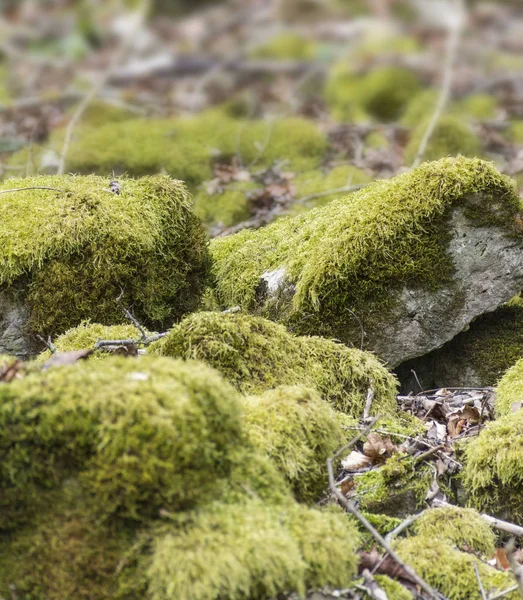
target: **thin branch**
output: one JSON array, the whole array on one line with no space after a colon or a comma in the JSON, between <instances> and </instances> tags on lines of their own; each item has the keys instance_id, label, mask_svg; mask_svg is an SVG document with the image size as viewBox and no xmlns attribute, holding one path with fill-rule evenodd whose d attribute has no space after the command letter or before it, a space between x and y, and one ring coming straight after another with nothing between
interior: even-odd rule
<instances>
[{"instance_id":1,"label":"thin branch","mask_svg":"<svg viewBox=\"0 0 523 600\"><path fill-rule=\"evenodd\" d=\"M514 555L515 542L513 537L511 538L505 547L506 554L510 565L510 569L515 579L518 586L519 592L522 599L523 597L523 572L522 567L517 561Z\"/></svg>"},{"instance_id":2,"label":"thin branch","mask_svg":"<svg viewBox=\"0 0 523 600\"><path fill-rule=\"evenodd\" d=\"M62 190L57 188L45 186L29 186L27 187L16 188L4 190L0 190L0 194L14 193L17 192L31 190L45 190L54 191L62 193L66 193Z\"/></svg>"},{"instance_id":3,"label":"thin branch","mask_svg":"<svg viewBox=\"0 0 523 600\"><path fill-rule=\"evenodd\" d=\"M502 598L519 589L519 586L516 584L492 596L489 596L488 600L498 600Z\"/></svg>"},{"instance_id":4,"label":"thin branch","mask_svg":"<svg viewBox=\"0 0 523 600\"><path fill-rule=\"evenodd\" d=\"M364 581L366 590L368 595L374 600L389 600L388 596L384 590L380 587L369 570L365 569L362 574Z\"/></svg>"},{"instance_id":5,"label":"thin branch","mask_svg":"<svg viewBox=\"0 0 523 600\"><path fill-rule=\"evenodd\" d=\"M403 521L394 529L385 536L385 540L389 543L396 537L406 529L412 525L425 511L423 511L417 514L409 516Z\"/></svg>"},{"instance_id":6,"label":"thin branch","mask_svg":"<svg viewBox=\"0 0 523 600\"><path fill-rule=\"evenodd\" d=\"M45 344L46 348L52 353L50 354L56 354L57 350L56 346L52 343L52 339L50 335L47 339L47 340L42 336L38 334L36 335L37 339Z\"/></svg>"},{"instance_id":7,"label":"thin branch","mask_svg":"<svg viewBox=\"0 0 523 600\"><path fill-rule=\"evenodd\" d=\"M449 23L449 33L443 70L443 76L441 88L434 112L421 140L417 153L410 168L416 168L421 162L425 153L427 145L436 127L450 96L451 89L459 41L464 22L464 10L461 0L456 0L455 3L457 15L454 21Z\"/></svg>"},{"instance_id":8,"label":"thin branch","mask_svg":"<svg viewBox=\"0 0 523 600\"><path fill-rule=\"evenodd\" d=\"M347 185L337 188L333 189L311 194L300 198L295 200L295 203L305 204L311 200L333 194L339 194L354 191L361 189L370 184L366 183L364 184L357 184Z\"/></svg>"},{"instance_id":9,"label":"thin branch","mask_svg":"<svg viewBox=\"0 0 523 600\"><path fill-rule=\"evenodd\" d=\"M94 347L95 351L105 347L114 346L123 346L142 345L146 346L166 336L168 332L161 333L155 334L145 338L135 339L106 340L101 340L97 341Z\"/></svg>"},{"instance_id":10,"label":"thin branch","mask_svg":"<svg viewBox=\"0 0 523 600\"><path fill-rule=\"evenodd\" d=\"M445 448L445 444L440 444L440 445L433 447L420 455L414 458L413 463L414 464L418 463L434 454L440 450L441 450Z\"/></svg>"},{"instance_id":11,"label":"thin branch","mask_svg":"<svg viewBox=\"0 0 523 600\"><path fill-rule=\"evenodd\" d=\"M369 387L367 393L366 402L364 410L363 419L365 421L369 418L373 400L375 395L374 391L372 387Z\"/></svg>"},{"instance_id":12,"label":"thin branch","mask_svg":"<svg viewBox=\"0 0 523 600\"><path fill-rule=\"evenodd\" d=\"M488 600L487 597L480 575L478 567L476 563L474 563L474 569L477 580L481 595L482 599L483 600Z\"/></svg>"},{"instance_id":13,"label":"thin branch","mask_svg":"<svg viewBox=\"0 0 523 600\"><path fill-rule=\"evenodd\" d=\"M140 323L128 309L123 306L121 302L124 292L123 288L121 293L117 299L117 302L122 310L126 318L131 321L136 328L140 331L141 335L141 342L145 341L148 337L147 333L144 328Z\"/></svg>"},{"instance_id":14,"label":"thin branch","mask_svg":"<svg viewBox=\"0 0 523 600\"><path fill-rule=\"evenodd\" d=\"M72 138L73 132L89 105L99 94L117 70L126 54L132 47L137 31L140 29L149 10L150 0L143 0L137 15L136 23L129 31L127 36L123 39L118 50L113 56L104 72L100 74L98 79L90 90L79 104L67 126L63 145L60 157L60 161L57 173L61 175L64 173L66 160L68 151Z\"/></svg>"}]
</instances>

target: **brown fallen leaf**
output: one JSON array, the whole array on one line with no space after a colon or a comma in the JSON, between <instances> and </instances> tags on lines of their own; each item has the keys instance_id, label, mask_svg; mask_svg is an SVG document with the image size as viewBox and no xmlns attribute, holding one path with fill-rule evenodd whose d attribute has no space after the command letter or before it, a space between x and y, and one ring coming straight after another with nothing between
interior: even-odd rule
<instances>
[{"instance_id":1,"label":"brown fallen leaf","mask_svg":"<svg viewBox=\"0 0 523 600\"><path fill-rule=\"evenodd\" d=\"M390 458L398 450L389 437L383 438L377 433L370 433L367 438L363 446L363 453L368 457L372 459L373 464L381 463L385 462L387 458Z\"/></svg>"},{"instance_id":2,"label":"brown fallen leaf","mask_svg":"<svg viewBox=\"0 0 523 600\"><path fill-rule=\"evenodd\" d=\"M364 569L367 569L375 574L380 574L387 575L392 578L405 581L415 585L416 583L402 566L396 562L393 558L387 555L384 559L374 546L370 552L360 552L360 560L357 572L362 573Z\"/></svg>"},{"instance_id":3,"label":"brown fallen leaf","mask_svg":"<svg viewBox=\"0 0 523 600\"><path fill-rule=\"evenodd\" d=\"M92 349L82 349L78 350L53 354L43 365L42 368L46 369L59 366L65 366L74 364L80 360L86 359L92 353Z\"/></svg>"},{"instance_id":4,"label":"brown fallen leaf","mask_svg":"<svg viewBox=\"0 0 523 600\"><path fill-rule=\"evenodd\" d=\"M344 496L347 496L351 490L355 487L356 483L355 481L351 480L346 480L341 483L341 491Z\"/></svg>"},{"instance_id":5,"label":"brown fallen leaf","mask_svg":"<svg viewBox=\"0 0 523 600\"><path fill-rule=\"evenodd\" d=\"M496 566L501 569L506 570L510 569L510 565L504 548L496 548L495 556L496 562Z\"/></svg>"},{"instance_id":6,"label":"brown fallen leaf","mask_svg":"<svg viewBox=\"0 0 523 600\"><path fill-rule=\"evenodd\" d=\"M0 364L0 382L9 383L15 378L22 367L23 361L19 360L15 360L11 363Z\"/></svg>"},{"instance_id":7,"label":"brown fallen leaf","mask_svg":"<svg viewBox=\"0 0 523 600\"><path fill-rule=\"evenodd\" d=\"M341 464L344 470L349 471L357 471L364 468L368 467L372 465L372 459L362 453L358 451L352 451L346 458L341 461Z\"/></svg>"}]
</instances>

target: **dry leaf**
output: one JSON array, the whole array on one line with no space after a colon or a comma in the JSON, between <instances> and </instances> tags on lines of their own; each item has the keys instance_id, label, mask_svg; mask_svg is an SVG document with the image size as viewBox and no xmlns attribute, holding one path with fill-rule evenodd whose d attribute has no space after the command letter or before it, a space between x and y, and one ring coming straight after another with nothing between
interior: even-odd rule
<instances>
[{"instance_id":1,"label":"dry leaf","mask_svg":"<svg viewBox=\"0 0 523 600\"><path fill-rule=\"evenodd\" d=\"M92 353L92 349L82 349L78 350L53 354L43 365L42 369L47 369L52 367L72 365L81 360L85 359Z\"/></svg>"},{"instance_id":2,"label":"dry leaf","mask_svg":"<svg viewBox=\"0 0 523 600\"><path fill-rule=\"evenodd\" d=\"M361 573L365 569L367 569L375 574L383 574L395 579L403 580L411 583L416 584L416 581L412 579L405 569L400 565L391 557L387 555L382 561L382 556L378 552L374 546L371 552L360 552L360 562L357 570Z\"/></svg>"},{"instance_id":3,"label":"dry leaf","mask_svg":"<svg viewBox=\"0 0 523 600\"><path fill-rule=\"evenodd\" d=\"M17 375L23 365L23 361L15 359L13 363L0 365L0 382L8 383L12 381Z\"/></svg>"},{"instance_id":4,"label":"dry leaf","mask_svg":"<svg viewBox=\"0 0 523 600\"><path fill-rule=\"evenodd\" d=\"M397 447L391 441L390 437L383 438L377 433L370 433L367 438L363 446L363 451L365 455L372 459L373 464L385 462L387 458L389 458L397 451Z\"/></svg>"},{"instance_id":5,"label":"dry leaf","mask_svg":"<svg viewBox=\"0 0 523 600\"><path fill-rule=\"evenodd\" d=\"M349 471L357 471L364 468L368 467L372 465L372 459L362 453L358 451L352 451L346 458L341 461L341 464L344 470Z\"/></svg>"},{"instance_id":6,"label":"dry leaf","mask_svg":"<svg viewBox=\"0 0 523 600\"><path fill-rule=\"evenodd\" d=\"M344 496L347 496L351 490L355 487L356 483L354 480L346 480L341 483L341 491Z\"/></svg>"},{"instance_id":7,"label":"dry leaf","mask_svg":"<svg viewBox=\"0 0 523 600\"><path fill-rule=\"evenodd\" d=\"M501 569L506 570L510 569L510 565L504 548L497 548L495 554L496 562L496 566Z\"/></svg>"}]
</instances>

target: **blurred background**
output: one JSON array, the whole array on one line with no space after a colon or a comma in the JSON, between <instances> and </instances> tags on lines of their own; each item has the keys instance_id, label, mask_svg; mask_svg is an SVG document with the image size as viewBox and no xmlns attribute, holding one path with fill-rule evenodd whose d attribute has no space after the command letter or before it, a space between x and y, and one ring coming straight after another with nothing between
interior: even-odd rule
<instances>
[{"instance_id":1,"label":"blurred background","mask_svg":"<svg viewBox=\"0 0 523 600\"><path fill-rule=\"evenodd\" d=\"M394 0L84 0L8 0L0 3L0 172L3 179L44 173L91 172L114 178L162 172L186 181L211 236L222 235L247 227L258 227L284 214L296 214L357 190L376 178L388 178L425 161L458 154L488 158L523 187L523 5L522 1Z\"/></svg>"}]
</instances>

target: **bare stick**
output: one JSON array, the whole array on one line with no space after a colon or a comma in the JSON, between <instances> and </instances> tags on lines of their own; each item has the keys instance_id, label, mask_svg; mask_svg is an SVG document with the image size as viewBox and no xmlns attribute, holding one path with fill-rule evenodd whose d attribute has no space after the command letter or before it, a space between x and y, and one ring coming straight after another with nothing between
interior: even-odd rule
<instances>
[{"instance_id":1,"label":"bare stick","mask_svg":"<svg viewBox=\"0 0 523 600\"><path fill-rule=\"evenodd\" d=\"M56 346L52 343L52 339L50 335L47 339L47 340L42 336L38 334L36 337L37 337L37 339L44 343L46 347L51 353L52 354L56 354L57 350Z\"/></svg>"},{"instance_id":2,"label":"bare stick","mask_svg":"<svg viewBox=\"0 0 523 600\"><path fill-rule=\"evenodd\" d=\"M521 598L523 598L523 572L522 567L517 561L514 555L515 543L514 538L511 538L505 547L506 554L509 562L511 571L513 574L517 584Z\"/></svg>"},{"instance_id":3,"label":"bare stick","mask_svg":"<svg viewBox=\"0 0 523 600\"><path fill-rule=\"evenodd\" d=\"M27 186L29 187L16 188L4 190L0 190L0 194L13 193L22 191L33 190L45 190L54 191L62 193L64 193L64 190L63 190L56 188L45 186Z\"/></svg>"},{"instance_id":4,"label":"bare stick","mask_svg":"<svg viewBox=\"0 0 523 600\"><path fill-rule=\"evenodd\" d=\"M150 0L142 0L141 6L137 14L137 18L135 26L130 28L127 36L123 39L117 52L115 52L106 69L100 76L91 89L84 97L77 107L72 117L67 126L61 153L59 166L57 172L60 175L64 173L67 154L74 130L86 110L90 104L102 90L118 68L121 62L133 44L136 33L142 25L149 8Z\"/></svg>"},{"instance_id":5,"label":"bare stick","mask_svg":"<svg viewBox=\"0 0 523 600\"><path fill-rule=\"evenodd\" d=\"M514 591L518 590L519 586L516 584L492 596L489 596L488 600L498 600L508 595Z\"/></svg>"},{"instance_id":6,"label":"bare stick","mask_svg":"<svg viewBox=\"0 0 523 600\"><path fill-rule=\"evenodd\" d=\"M375 395L374 391L372 387L369 387L367 393L366 402L364 410L363 420L365 421L369 418L373 400Z\"/></svg>"},{"instance_id":7,"label":"bare stick","mask_svg":"<svg viewBox=\"0 0 523 600\"><path fill-rule=\"evenodd\" d=\"M368 569L365 569L362 574L364 581L366 590L370 597L374 600L389 600L389 599L386 593L378 584L375 580L373 576Z\"/></svg>"},{"instance_id":8,"label":"bare stick","mask_svg":"<svg viewBox=\"0 0 523 600\"><path fill-rule=\"evenodd\" d=\"M161 333L155 334L145 338L146 339L141 338L137 340L135 339L107 340L100 340L95 343L94 349L97 350L106 347L115 346L148 345L166 336L168 332Z\"/></svg>"},{"instance_id":9,"label":"bare stick","mask_svg":"<svg viewBox=\"0 0 523 600\"><path fill-rule=\"evenodd\" d=\"M410 168L416 168L422 161L428 143L432 135L444 109L449 99L453 78L453 74L459 41L464 22L464 9L461 0L456 0L455 3L458 14L454 22L449 22L449 33L445 58L442 83L436 106L426 130L420 143L417 153L413 162Z\"/></svg>"},{"instance_id":10,"label":"bare stick","mask_svg":"<svg viewBox=\"0 0 523 600\"><path fill-rule=\"evenodd\" d=\"M482 598L482 600L487 600L487 596L483 585L481 579L478 567L476 563L474 563L474 569L478 584Z\"/></svg>"},{"instance_id":11,"label":"bare stick","mask_svg":"<svg viewBox=\"0 0 523 600\"><path fill-rule=\"evenodd\" d=\"M441 444L438 446L432 447L432 448L423 453L417 457L414 458L413 463L414 464L415 464L429 457L445 447L445 444Z\"/></svg>"},{"instance_id":12,"label":"bare stick","mask_svg":"<svg viewBox=\"0 0 523 600\"><path fill-rule=\"evenodd\" d=\"M419 513L408 517L394 529L385 536L385 540L389 543L391 542L393 538L397 536L414 523L425 511Z\"/></svg>"},{"instance_id":13,"label":"bare stick","mask_svg":"<svg viewBox=\"0 0 523 600\"><path fill-rule=\"evenodd\" d=\"M120 306L126 318L132 322L134 326L138 329L141 334L141 341L144 341L148 339L147 333L144 328L140 323L129 310L122 305L121 302L124 292L123 288L120 294L116 301Z\"/></svg>"},{"instance_id":14,"label":"bare stick","mask_svg":"<svg viewBox=\"0 0 523 600\"><path fill-rule=\"evenodd\" d=\"M311 194L300 198L295 200L295 202L301 204L305 204L311 200L333 194L339 194L354 191L361 189L365 187L370 184L352 184L333 189Z\"/></svg>"}]
</instances>

